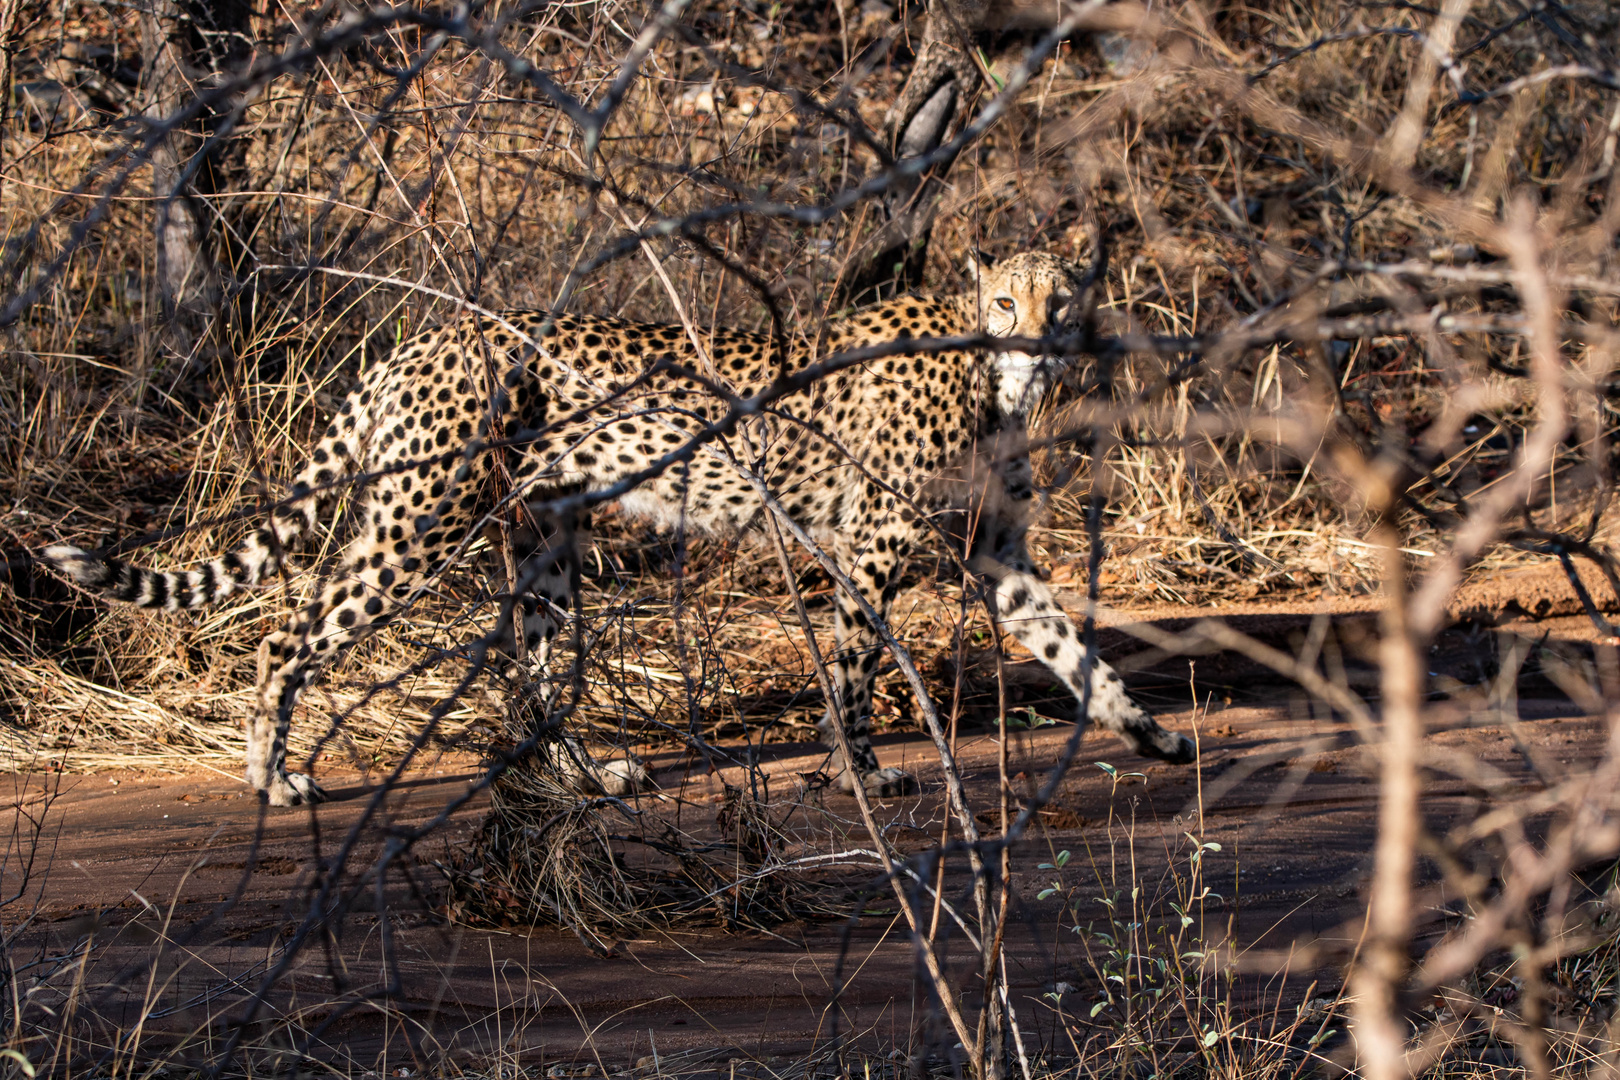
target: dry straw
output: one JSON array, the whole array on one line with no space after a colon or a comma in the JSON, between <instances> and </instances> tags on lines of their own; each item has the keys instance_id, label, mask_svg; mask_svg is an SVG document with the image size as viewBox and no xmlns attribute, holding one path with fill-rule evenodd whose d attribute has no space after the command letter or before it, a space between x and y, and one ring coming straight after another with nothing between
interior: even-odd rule
<instances>
[{"instance_id":1,"label":"dry straw","mask_svg":"<svg viewBox=\"0 0 1620 1080\"><path fill-rule=\"evenodd\" d=\"M817 629L840 580L788 526L757 543L647 532L606 509L583 548L585 587L561 714L512 720L512 686L468 663L509 608L501 553L480 547L386 634L357 649L302 703L293 756L344 756L383 776L431 743L491 748L490 812L476 856L455 867L450 913L490 923L557 919L600 950L637 929L699 918L760 932L781 919L850 910L842 886L883 866L878 892L912 936L930 1014L896 1049L918 1071L966 1069L980 1077L1119 1076L1615 1076L1613 911L1580 892L1620 849L1620 689L1600 578L1611 582L1616 272L1617 10L1605 2L1152 4L525 4L288 8L0 2L0 211L6 254L0 285L0 477L12 584L0 598L0 755L13 771L238 766L260 639L320 575L292 576L205 616L156 618L103 607L32 568L24 554L53 542L124 545L159 566L185 566L237 539L271 501L357 373L414 330L472 309L555 308L679 323L701 355L711 326L751 327L814 355L823 322L887 287L961 290L969 253L1046 249L1096 266L1103 299L1086 337L1065 393L1035 419L1042 516L1031 547L1080 607L1376 600L1381 622L1365 636L1377 686L1351 685L1337 632L1282 649L1215 624L1140 634L1166 654L1228 648L1272 669L1357 725L1381 791L1366 922L1338 964L1350 992L1258 1003L1234 972L1257 959L1188 914L1209 848L1194 828L1156 908L1108 907L1079 938L1104 1006L1080 1016L1059 989L1038 1003L1011 992L1004 935L1027 913L1018 887L1077 743L1019 798L1002 756L997 796L978 806L953 787L953 824L928 823L926 848L898 844L867 803L840 818L814 775L764 790L753 764L765 739L804 739L825 706ZM1429 654L1457 585L1535 561L1564 568L1598 632L1536 662L1609 732L1596 761L1535 767L1530 793L1425 738L1436 718ZM1010 722L1004 660L971 582L944 558L918 566L890 624L899 671L881 685L882 713L921 719L942 748L963 724ZM138 1034L110 1036L89 982L94 943L36 973L39 995L9 994L3 1068L133 1077L152 1056L218 1069L282 1060L242 1033L143 1049ZM555 720L582 734L733 769L719 813L675 798L585 796L557 783ZM352 835L281 952L221 981L221 1001L256 1007L442 817L363 867ZM1532 647L1485 645L1480 688L1455 687L1453 708L1496 717ZM1449 775L1484 791L1478 820L1445 832L1424 825L1424 786ZM1459 896L1466 915L1427 953L1413 948L1417 915ZM854 1075L853 1059L812 1054L790 1075ZM342 512L305 556L314 567L351 525ZM1129 814L1109 810L1108 850L1136 840ZM292 1020L278 1031L302 1055L322 1036ZM1060 874L1052 888L1077 920L1078 886ZM974 955L953 967L946 941L959 930ZM1069 1041L1035 1045L1037 1014ZM1438 885L1418 885L1420 857L1438 866Z\"/></svg>"}]
</instances>

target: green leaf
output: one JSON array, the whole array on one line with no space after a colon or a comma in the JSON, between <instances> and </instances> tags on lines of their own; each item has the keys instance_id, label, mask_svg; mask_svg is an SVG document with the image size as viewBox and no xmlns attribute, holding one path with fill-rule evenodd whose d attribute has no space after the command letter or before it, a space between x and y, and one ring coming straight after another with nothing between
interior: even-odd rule
<instances>
[{"instance_id":1,"label":"green leaf","mask_svg":"<svg viewBox=\"0 0 1620 1080\"><path fill-rule=\"evenodd\" d=\"M1047 888L1037 894L1037 900L1045 900L1059 891L1057 888Z\"/></svg>"},{"instance_id":2,"label":"green leaf","mask_svg":"<svg viewBox=\"0 0 1620 1080\"><path fill-rule=\"evenodd\" d=\"M1219 1033L1213 1030L1206 1033L1203 1038L1203 1046L1207 1048L1211 1047L1219 1038Z\"/></svg>"},{"instance_id":3,"label":"green leaf","mask_svg":"<svg viewBox=\"0 0 1620 1080\"><path fill-rule=\"evenodd\" d=\"M977 52L986 73L994 83L998 91L1005 90L1005 82L991 70L990 64L982 48L978 48Z\"/></svg>"}]
</instances>

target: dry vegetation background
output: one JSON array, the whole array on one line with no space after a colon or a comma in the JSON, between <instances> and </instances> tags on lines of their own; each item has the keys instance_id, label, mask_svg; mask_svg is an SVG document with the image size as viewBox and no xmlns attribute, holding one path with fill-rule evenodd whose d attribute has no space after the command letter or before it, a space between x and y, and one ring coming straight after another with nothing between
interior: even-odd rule
<instances>
[{"instance_id":1,"label":"dry vegetation background","mask_svg":"<svg viewBox=\"0 0 1620 1080\"><path fill-rule=\"evenodd\" d=\"M0 604L0 745L14 770L205 762L237 771L259 640L306 581L282 582L206 615L160 618L95 604L29 568L24 553L51 542L124 546L159 566L186 565L234 540L292 469L360 368L466 302L768 329L762 286L808 349L826 318L895 287L960 290L969 253L1045 250L1086 262L1105 246L1105 303L1067 396L1039 418L1045 515L1033 543L1061 583L1084 589L1093 538L1108 549L1095 588L1111 607L1388 595L1373 711L1322 675L1278 663L1341 711L1363 711L1384 775L1384 817L1358 1006L1360 1069L1377 1079L1441 1067L1467 1034L1410 1036L1402 1004L1517 941L1524 981L1577 949L1538 905L1564 873L1616 851L1615 756L1549 783L1536 811L1556 821L1513 887L1479 897L1481 919L1431 973L1405 966L1422 767L1459 767L1423 752L1424 650L1457 583L1525 560L1580 560L1612 581L1614 388L1620 11L1607 2L1128 4L896 7L888 3L492 4L440 8L4 1L0 15L7 108L1 125L0 528L14 561ZM656 747L698 738L808 738L822 705L774 551L715 539L652 535L605 512L587 554L583 720L620 744ZM478 749L505 736L506 688L490 677L462 690L464 646L496 618L498 585L471 569L350 656L306 698L292 748L393 765L423 733ZM997 714L986 625L949 574L921 562L895 623L925 671L963 674L969 706ZM908 77L947 48L960 100L947 136L977 124L920 188L889 168L903 141ZM1513 1069L1614 1075L1612 958L1605 1006L1553 1038L1529 1015ZM796 550L797 584L820 619L834 586ZM1587 671L1593 710L1615 718L1620 688L1601 663ZM905 682L891 677L879 702L886 720L916 723ZM1008 1066L981 1025L969 1064L987 1076ZM1310 1059L1276 1054L1276 1076Z\"/></svg>"}]
</instances>

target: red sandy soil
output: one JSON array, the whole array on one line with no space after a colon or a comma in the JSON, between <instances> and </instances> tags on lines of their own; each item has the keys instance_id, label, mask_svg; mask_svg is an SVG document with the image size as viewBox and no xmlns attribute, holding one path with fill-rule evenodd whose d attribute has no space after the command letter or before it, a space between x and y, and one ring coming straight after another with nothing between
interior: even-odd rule
<instances>
[{"instance_id":1,"label":"red sandy soil","mask_svg":"<svg viewBox=\"0 0 1620 1080\"><path fill-rule=\"evenodd\" d=\"M523 936L446 925L436 913L444 881L432 862L465 851L486 806L479 796L457 809L376 886L360 881L359 900L324 938L317 933L258 1009L247 1043L286 1045L284 1022L317 1033L307 1052L355 1071L417 1069L446 1049L464 1064L500 1057L526 1065L597 1062L611 1074L647 1054L793 1060L851 1029L865 1045L903 1046L928 1007L889 896L860 922L808 922L777 927L777 937L705 927L625 941L603 960L566 931L545 928ZM322 774L335 799L313 810L267 811L233 777L128 773L14 780L16 805L45 824L23 896L5 909L13 966L68 956L94 930L81 1007L103 1016L107 1038L147 1011L144 1037L155 1051L186 1037L192 1061L212 1056L314 904L322 905L323 868L341 864L348 890L388 842L432 820L478 776L475 759L446 756L385 792L353 775ZM1088 1007L1094 982L1056 900L1037 901L1054 851L1072 850L1067 882L1095 894L1113 846L1134 828L1137 880L1159 886L1170 864L1185 866L1185 831L1221 844L1206 870L1221 901L1205 908L1211 937L1231 937L1257 971L1292 951L1291 986L1333 986L1362 928L1362 894L1376 822L1377 778L1346 720L1327 716L1281 682L1249 684L1255 673L1227 657L1199 658L1190 691L1185 658L1151 665L1139 676L1166 726L1199 733L1203 756L1198 770L1145 762L1102 734L1092 734L1036 835L1013 858L1021 904L1008 938L1027 1042L1064 1047L1046 993L1059 980L1075 983ZM1536 789L1526 752L1561 770L1596 761L1607 738L1602 726L1547 685L1539 698L1521 688L1518 725L1456 700L1436 703L1430 745L1500 769L1506 786L1492 795L1435 771L1423 807L1432 829L1469 820L1500 800ZM1575 646L1596 636L1561 577L1541 572L1485 596L1462 592L1458 614L1496 613L1526 636L1564 638ZM1132 612L1106 621L1150 620L1175 631L1195 617L1216 615L1285 649L1320 613L1332 612L1352 655L1355 616L1375 603ZM932 749L920 735L881 738L879 754L922 778L923 795L883 806L908 851L939 834L943 800ZM1031 792L1073 729L1060 725L1017 735L1009 748L1017 786ZM959 757L975 806L995 807L997 742L989 733L961 733ZM702 806L726 776L701 775L683 755L651 760L657 782ZM1436 655L1437 675L1454 667L1461 683L1487 629L1471 626L1448 633ZM824 761L819 748L766 747L780 791ZM1146 775L1114 794L1098 760ZM1451 925L1439 902L1420 934L1429 941ZM391 966L400 981L392 1001L363 1000L386 984ZM15 841L3 874L8 894L19 883ZM836 794L826 805L854 821L854 801ZM42 985L32 1000L61 1009L60 994ZM1112 632L1101 639L1108 656L1130 649ZM51 969L35 966L18 977L26 989ZM73 964L65 963L49 986L67 988ZM845 846L869 847L857 829ZM359 1005L334 1010L334 996Z\"/></svg>"}]
</instances>

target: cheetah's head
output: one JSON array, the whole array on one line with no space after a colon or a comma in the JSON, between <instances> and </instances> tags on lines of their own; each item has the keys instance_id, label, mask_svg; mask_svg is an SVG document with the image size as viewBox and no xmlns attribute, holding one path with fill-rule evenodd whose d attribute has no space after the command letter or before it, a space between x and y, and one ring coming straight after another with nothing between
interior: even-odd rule
<instances>
[{"instance_id":1,"label":"cheetah's head","mask_svg":"<svg viewBox=\"0 0 1620 1080\"><path fill-rule=\"evenodd\" d=\"M1084 317L1085 272L1073 263L1045 253L1023 253L995 263L976 262L968 268L976 280L981 326L995 336L1041 337L1067 330ZM1024 415L1055 383L1072 360L1060 355L1038 355L1011 350L993 354L991 358L996 377L997 402L1004 417Z\"/></svg>"}]
</instances>

